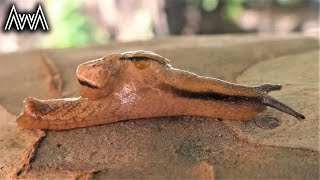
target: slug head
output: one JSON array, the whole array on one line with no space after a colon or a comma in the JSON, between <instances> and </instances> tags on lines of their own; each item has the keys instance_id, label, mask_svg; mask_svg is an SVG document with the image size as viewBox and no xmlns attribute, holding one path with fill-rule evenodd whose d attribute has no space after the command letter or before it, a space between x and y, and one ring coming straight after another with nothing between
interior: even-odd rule
<instances>
[{"instance_id":1,"label":"slug head","mask_svg":"<svg viewBox=\"0 0 320 180\"><path fill-rule=\"evenodd\" d=\"M111 54L105 57L100 59L87 62L79 65L77 69L76 75L78 79L80 86L80 93L82 97L91 98L100 98L106 96L115 91L120 90L116 88L121 88L121 84L128 84L126 83L134 84L136 88L143 87L153 86L156 82L157 76L162 73L165 68L171 67L168 60L152 52L139 50L141 51L132 51L119 54Z\"/></svg>"},{"instance_id":2,"label":"slug head","mask_svg":"<svg viewBox=\"0 0 320 180\"><path fill-rule=\"evenodd\" d=\"M114 84L119 73L120 69L120 63L118 62L119 54L112 54L105 57L95 60L84 63L79 65L77 69L76 73L80 86L80 93L82 97L90 98L94 98L94 99L106 96L113 91Z\"/></svg>"}]
</instances>

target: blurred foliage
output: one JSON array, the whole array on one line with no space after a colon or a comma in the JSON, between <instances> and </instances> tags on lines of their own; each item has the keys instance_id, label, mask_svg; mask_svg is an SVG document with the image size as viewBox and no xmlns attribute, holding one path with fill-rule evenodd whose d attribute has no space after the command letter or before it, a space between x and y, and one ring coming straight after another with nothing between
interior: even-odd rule
<instances>
[{"instance_id":1,"label":"blurred foliage","mask_svg":"<svg viewBox=\"0 0 320 180\"><path fill-rule=\"evenodd\" d=\"M234 21L242 11L243 9L243 4L244 0L228 0L225 5L225 10L224 8L225 14L225 16L230 20Z\"/></svg>"},{"instance_id":2,"label":"blurred foliage","mask_svg":"<svg viewBox=\"0 0 320 180\"><path fill-rule=\"evenodd\" d=\"M293 5L298 3L302 1L300 0L277 0L277 4L278 3L281 5L288 6L289 5Z\"/></svg>"},{"instance_id":3,"label":"blurred foliage","mask_svg":"<svg viewBox=\"0 0 320 180\"><path fill-rule=\"evenodd\" d=\"M105 32L97 26L93 24L94 21L90 20L81 10L82 0L69 0L65 1L47 0L45 5L50 22L49 22L51 27L49 35L40 42L39 46L56 47L62 48L65 47L77 46L86 44L91 43L107 42L108 38Z\"/></svg>"},{"instance_id":4,"label":"blurred foliage","mask_svg":"<svg viewBox=\"0 0 320 180\"><path fill-rule=\"evenodd\" d=\"M217 0L203 0L202 3L202 7L205 11L209 12L215 10L217 6L219 1Z\"/></svg>"},{"instance_id":5,"label":"blurred foliage","mask_svg":"<svg viewBox=\"0 0 320 180\"><path fill-rule=\"evenodd\" d=\"M205 11L207 12L214 11L217 7L219 3L223 3L224 9L224 13L228 20L235 20L240 13L244 10L244 6L263 6L272 5L287 6L291 6L306 2L308 1L306 0L188 0L189 4L195 6L200 7Z\"/></svg>"},{"instance_id":6,"label":"blurred foliage","mask_svg":"<svg viewBox=\"0 0 320 180\"><path fill-rule=\"evenodd\" d=\"M46 0L45 4L48 16L50 21L51 31L47 37L42 39L42 41L37 45L40 47L61 47L59 48L77 46L92 43L107 43L110 39L110 34L108 34L108 30L103 26L96 24L96 21L86 14L83 9L84 0L70 0L64 1L50 0ZM217 11L216 16L221 16L222 20L214 22L219 22L219 26L223 26L223 23L228 22L235 22L243 10L249 7L264 7L272 5L279 6L290 6L307 2L307 0L184 0L180 0L180 1L196 8L200 11L208 13ZM145 15L142 11L137 18L140 23L136 28L148 37L154 37L152 23L142 23L146 21L151 21L149 15ZM183 22L183 19L179 19L177 14L174 14L173 26L183 26L185 23L180 24L177 22ZM184 14L176 9L175 9L176 13L177 13ZM132 27L131 31L135 31L135 27ZM171 32L173 34L181 34L181 32L177 33ZM130 40L130 37L125 36L126 39ZM171 20L168 19L169 27Z\"/></svg>"}]
</instances>

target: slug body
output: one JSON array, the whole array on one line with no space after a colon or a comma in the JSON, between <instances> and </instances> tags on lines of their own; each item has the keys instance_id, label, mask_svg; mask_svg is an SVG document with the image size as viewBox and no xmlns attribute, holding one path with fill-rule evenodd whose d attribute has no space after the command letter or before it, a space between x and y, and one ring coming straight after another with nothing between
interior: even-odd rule
<instances>
[{"instance_id":1,"label":"slug body","mask_svg":"<svg viewBox=\"0 0 320 180\"><path fill-rule=\"evenodd\" d=\"M104 124L123 120L165 116L195 115L232 120L236 120L247 121L270 106L289 114L299 119L304 119L304 116L298 113L282 103L274 99L267 94L268 92L281 89L281 85L265 84L254 86L248 86L226 82L218 79L200 76L190 72L172 68L168 59L149 51L133 51L120 54L112 54L97 60L87 62L78 66L76 74L79 82L81 96L77 98L56 99L48 100L39 100L32 98L26 98L24 102L25 106L24 112L18 117L17 122L20 126L30 129L49 129L60 130Z\"/></svg>"}]
</instances>

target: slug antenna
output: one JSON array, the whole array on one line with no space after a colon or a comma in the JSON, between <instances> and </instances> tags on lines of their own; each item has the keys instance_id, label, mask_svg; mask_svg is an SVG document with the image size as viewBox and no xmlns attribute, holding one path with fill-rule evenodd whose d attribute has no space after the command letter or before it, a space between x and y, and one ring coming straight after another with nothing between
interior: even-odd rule
<instances>
[{"instance_id":1,"label":"slug antenna","mask_svg":"<svg viewBox=\"0 0 320 180\"><path fill-rule=\"evenodd\" d=\"M269 96L267 96L262 99L262 104L272 107L286 113L295 117L298 119L305 119L305 116L295 111L286 105L273 98Z\"/></svg>"},{"instance_id":2,"label":"slug antenna","mask_svg":"<svg viewBox=\"0 0 320 180\"><path fill-rule=\"evenodd\" d=\"M268 93L272 91L280 90L282 89L282 85L280 84L260 84L262 85L253 86L258 89L259 89Z\"/></svg>"}]
</instances>

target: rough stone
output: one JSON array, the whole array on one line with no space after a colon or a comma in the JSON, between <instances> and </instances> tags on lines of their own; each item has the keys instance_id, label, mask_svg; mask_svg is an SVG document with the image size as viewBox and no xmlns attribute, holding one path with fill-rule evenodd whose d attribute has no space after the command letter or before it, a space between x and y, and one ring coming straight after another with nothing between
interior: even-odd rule
<instances>
[{"instance_id":1,"label":"rough stone","mask_svg":"<svg viewBox=\"0 0 320 180\"><path fill-rule=\"evenodd\" d=\"M141 42L119 43L78 48L39 50L27 52L4 54L0 55L0 106L0 152L6 156L0 157L0 178L13 177L32 179L65 179L75 178L79 179L132 178L159 178L232 179L319 179L318 125L319 121L318 81L317 77L318 69L318 39L296 35L225 35L223 36L206 36L172 37ZM192 71L201 75L211 76L233 82L237 81L246 84L252 84L266 82L282 83L284 87L283 91L271 94L306 115L306 120L300 121L271 109L248 122L221 121L210 118L189 116L153 118L133 120L92 127L63 131L48 131L45 137L43 131L33 131L17 128L14 120L21 110L23 99L28 96L43 99L78 96L78 86L75 76L75 70L78 64L113 53L138 49L150 50L169 58L174 67Z\"/></svg>"},{"instance_id":2,"label":"rough stone","mask_svg":"<svg viewBox=\"0 0 320 180\"><path fill-rule=\"evenodd\" d=\"M294 55L289 55L261 62L254 65L249 68L237 77L237 82L244 84L257 84L263 82L284 84L283 90L276 92L271 92L272 96L287 104L306 116L305 120L298 120L288 115L271 108L266 112L258 116L254 121L256 123L258 118L270 116L280 122L281 124L271 129L261 128L257 124L252 121L248 123L236 122L226 122L239 136L248 140L254 143L285 147L293 147L306 148L319 151L319 98L318 100L319 86L318 73L319 55L318 51L312 51Z\"/></svg>"},{"instance_id":3,"label":"rough stone","mask_svg":"<svg viewBox=\"0 0 320 180\"><path fill-rule=\"evenodd\" d=\"M13 115L7 112L7 110L0 106L0 155L1 153L0 160L0 179L11 179L16 177L28 168L37 148L35 145L45 134L42 130L24 130L18 127L15 122L16 116Z\"/></svg>"}]
</instances>

